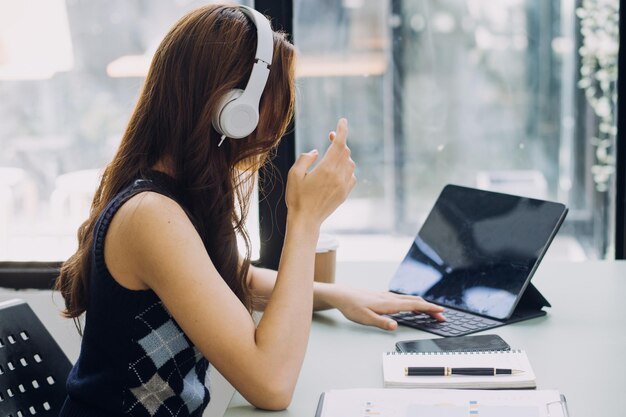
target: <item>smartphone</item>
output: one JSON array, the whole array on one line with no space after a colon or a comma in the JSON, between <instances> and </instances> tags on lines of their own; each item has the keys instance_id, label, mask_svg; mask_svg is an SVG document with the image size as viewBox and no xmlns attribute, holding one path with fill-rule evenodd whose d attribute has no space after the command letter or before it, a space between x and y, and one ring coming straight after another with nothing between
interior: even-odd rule
<instances>
[{"instance_id":1,"label":"smartphone","mask_svg":"<svg viewBox=\"0 0 626 417\"><path fill-rule=\"evenodd\" d=\"M489 334L485 335L475 335L441 338L400 341L396 343L396 350L399 352L452 352L475 351L509 351L510 347L501 337L495 334Z\"/></svg>"}]
</instances>

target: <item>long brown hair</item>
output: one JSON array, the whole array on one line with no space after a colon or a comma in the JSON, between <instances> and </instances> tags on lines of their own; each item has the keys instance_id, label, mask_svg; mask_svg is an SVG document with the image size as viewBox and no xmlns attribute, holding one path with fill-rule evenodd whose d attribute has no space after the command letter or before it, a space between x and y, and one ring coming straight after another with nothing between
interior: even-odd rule
<instances>
[{"instance_id":1,"label":"long brown hair","mask_svg":"<svg viewBox=\"0 0 626 417\"><path fill-rule=\"evenodd\" d=\"M211 117L221 97L232 88L244 88L252 69L257 38L255 25L235 6L209 5L191 12L180 19L164 38L154 56L141 93L115 156L105 170L92 202L89 217L78 230L79 248L62 266L55 288L61 292L67 308L62 313L69 318L77 318L87 309L91 254L95 223L107 203L126 186L152 169L157 162L167 159L171 164L178 193L216 268L232 290L250 311L252 303L246 282L250 261L250 242L244 226L251 189L251 179L283 136L293 115L294 99L294 49L283 33L274 32L274 55L269 76L260 104L260 120L257 129L246 138L226 141L218 148L220 136L212 126ZM240 266L237 234L243 237L246 248L244 262Z\"/></svg>"}]
</instances>

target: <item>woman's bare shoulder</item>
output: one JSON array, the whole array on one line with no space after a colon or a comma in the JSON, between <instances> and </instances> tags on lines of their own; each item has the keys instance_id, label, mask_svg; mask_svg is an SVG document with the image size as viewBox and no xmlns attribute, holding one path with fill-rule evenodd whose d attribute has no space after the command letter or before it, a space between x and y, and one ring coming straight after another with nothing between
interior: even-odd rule
<instances>
[{"instance_id":1,"label":"woman's bare shoulder","mask_svg":"<svg viewBox=\"0 0 626 417\"><path fill-rule=\"evenodd\" d=\"M121 285L130 289L145 289L149 287L138 271L146 270L146 264L156 262L158 255L165 246L169 246L174 242L196 242L202 247L200 239L194 227L182 207L174 200L162 194L151 191L144 191L132 197L122 205L113 217L105 238L105 262L114 279Z\"/></svg>"}]
</instances>

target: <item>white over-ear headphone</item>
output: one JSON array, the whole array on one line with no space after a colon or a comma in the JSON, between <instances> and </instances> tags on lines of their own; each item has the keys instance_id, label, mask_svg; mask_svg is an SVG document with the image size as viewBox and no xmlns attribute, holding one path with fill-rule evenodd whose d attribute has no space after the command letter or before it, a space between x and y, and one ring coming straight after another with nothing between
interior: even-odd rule
<instances>
[{"instance_id":1,"label":"white over-ear headphone","mask_svg":"<svg viewBox=\"0 0 626 417\"><path fill-rule=\"evenodd\" d=\"M225 94L218 104L217 108L212 117L213 128L222 135L218 146L220 146L226 137L237 139L245 137L252 133L257 126L259 118L259 103L268 78L273 55L273 34L270 23L266 17L254 9L246 6L239 6L242 12L251 19L257 30L257 46L254 65L250 77L244 90L234 89Z\"/></svg>"}]
</instances>

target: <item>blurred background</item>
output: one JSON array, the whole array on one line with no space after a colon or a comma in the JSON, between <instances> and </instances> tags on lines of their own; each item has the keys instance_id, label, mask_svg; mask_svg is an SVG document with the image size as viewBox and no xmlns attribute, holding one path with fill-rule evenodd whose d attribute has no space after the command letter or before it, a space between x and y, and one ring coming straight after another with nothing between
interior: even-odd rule
<instances>
[{"instance_id":1,"label":"blurred background","mask_svg":"<svg viewBox=\"0 0 626 417\"><path fill-rule=\"evenodd\" d=\"M547 257L572 260L614 258L615 210L615 155L619 10L617 0L294 0L293 40L298 50L296 150L324 149L339 116L349 118L350 144L359 182L346 203L324 225L323 230L339 238L338 260L401 260L444 184L453 183L562 202L571 210ZM101 171L112 157L137 98L153 52L170 26L184 13L207 2L180 0L0 0L0 261L64 261L76 248L76 229L85 218ZM258 218L255 213L248 221L258 254Z\"/></svg>"}]
</instances>

